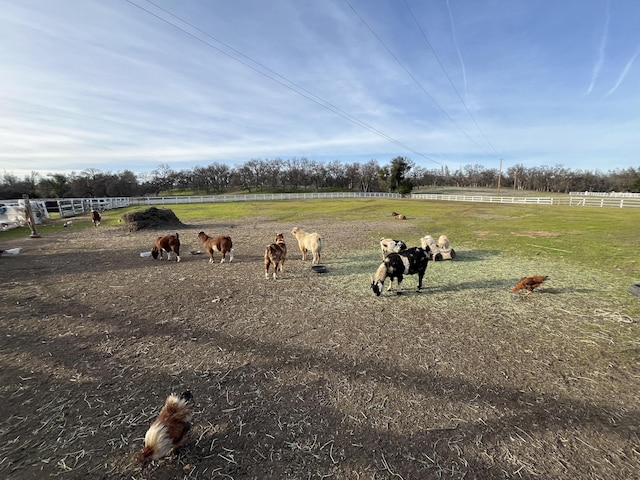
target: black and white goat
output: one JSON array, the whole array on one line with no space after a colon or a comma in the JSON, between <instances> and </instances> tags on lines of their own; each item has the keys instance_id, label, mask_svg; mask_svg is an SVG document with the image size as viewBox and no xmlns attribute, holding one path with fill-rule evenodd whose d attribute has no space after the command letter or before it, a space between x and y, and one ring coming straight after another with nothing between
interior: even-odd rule
<instances>
[{"instance_id":1,"label":"black and white goat","mask_svg":"<svg viewBox=\"0 0 640 480\"><path fill-rule=\"evenodd\" d=\"M383 261L376 272L375 277L372 278L371 288L377 297L381 295L385 281L388 277L391 281L387 290L391 290L394 278L397 279L397 294L401 295L401 286L404 275L418 274L418 292L422 287L422 281L428 265L428 262L431 258L431 252L429 248L413 247L402 251L390 253Z\"/></svg>"}]
</instances>

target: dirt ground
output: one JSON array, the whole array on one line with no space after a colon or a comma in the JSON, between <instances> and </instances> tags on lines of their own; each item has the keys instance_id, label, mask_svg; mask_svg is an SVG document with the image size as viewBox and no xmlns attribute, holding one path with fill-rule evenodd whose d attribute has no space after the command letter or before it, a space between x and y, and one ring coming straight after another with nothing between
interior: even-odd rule
<instances>
[{"instance_id":1,"label":"dirt ground","mask_svg":"<svg viewBox=\"0 0 640 480\"><path fill-rule=\"evenodd\" d=\"M127 232L114 227L67 229L38 238L9 242L1 248L23 247L21 254L0 257L0 366L3 417L0 421L0 477L14 479L64 478L69 479L462 479L512 478L533 479L640 479L640 375L637 325L597 313L617 310L594 297L586 286L570 291L551 284L527 297L510 294L514 271L494 280L481 278L483 267L502 260L489 252L459 251L455 262L429 264L423 292L414 294L415 277L406 278L407 294L375 297L369 288L369 276L380 262L380 252L371 242L371 233L385 228L383 224L306 223L298 226L328 237L324 255L327 273L313 273L296 248L290 226L259 219L228 223L204 222L180 228L182 261L178 263L142 258L160 231ZM132 460L143 444L144 432L170 393L191 389L195 399L193 430L185 447L143 471ZM235 258L232 264L209 264L195 237L199 231L233 237ZM264 247L278 231L284 231L289 251L281 279L265 280L262 265ZM479 273L475 278L456 277L456 268L465 264Z\"/></svg>"}]
</instances>

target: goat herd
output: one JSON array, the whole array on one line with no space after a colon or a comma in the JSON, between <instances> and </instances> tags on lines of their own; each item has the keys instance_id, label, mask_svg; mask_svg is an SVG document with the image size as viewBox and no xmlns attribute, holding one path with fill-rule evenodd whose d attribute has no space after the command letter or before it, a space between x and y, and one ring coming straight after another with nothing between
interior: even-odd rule
<instances>
[{"instance_id":1,"label":"goat herd","mask_svg":"<svg viewBox=\"0 0 640 480\"><path fill-rule=\"evenodd\" d=\"M264 257L265 278L269 279L269 272L272 267L272 277L277 280L277 271L282 272L287 250L283 233L277 233L272 244L266 245ZM202 231L196 236L208 254L210 264L215 262L215 252L221 253L220 263L225 262L228 253L229 262L233 262L233 245L231 237L225 235L212 237ZM299 248L302 254L302 259L306 260L307 253L312 254L312 262L315 266L320 263L321 253L323 245L323 238L317 233L308 233L295 226L291 232L297 240ZM180 238L178 233L170 235L158 236L152 248L151 255L154 259L164 259L166 254L167 261L171 259L171 253L175 256L176 261L180 262Z\"/></svg>"},{"instance_id":2,"label":"goat herd","mask_svg":"<svg viewBox=\"0 0 640 480\"><path fill-rule=\"evenodd\" d=\"M394 279L397 279L397 295L401 293L402 276L418 274L418 290L422 289L422 282L429 260L455 259L455 251L450 246L448 236L440 235L437 244L432 236L427 235L421 239L421 246L408 248L403 241L390 238L382 238L380 242L382 261L371 281L371 288L377 296L381 295L386 279L390 280L387 291L392 289ZM282 273L287 251L286 242L282 233L277 233L272 243L266 246L264 254L264 270L265 278L278 279L278 272ZM211 237L202 231L196 236L208 254L210 264L215 262L215 251L221 254L220 263L224 262L228 256L229 262L233 262L233 244L230 236ZM296 227L290 232L296 239L304 261L309 252L312 256L312 264L317 266L320 262L323 239L318 233L308 233ZM173 252L178 263L180 259L180 234L158 236L150 254L155 259L170 259Z\"/></svg>"}]
</instances>

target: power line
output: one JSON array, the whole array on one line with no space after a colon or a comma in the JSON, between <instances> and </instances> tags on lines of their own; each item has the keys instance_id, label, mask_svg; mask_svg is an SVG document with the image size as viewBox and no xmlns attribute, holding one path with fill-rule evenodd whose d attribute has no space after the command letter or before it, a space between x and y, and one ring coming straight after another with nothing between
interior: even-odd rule
<instances>
[{"instance_id":1,"label":"power line","mask_svg":"<svg viewBox=\"0 0 640 480\"><path fill-rule=\"evenodd\" d=\"M454 90L473 122L487 143L496 154L498 153L481 128L456 87L447 70L434 49L426 33L406 0L403 0L413 19L434 56L441 67Z\"/></svg>"},{"instance_id":2,"label":"power line","mask_svg":"<svg viewBox=\"0 0 640 480\"><path fill-rule=\"evenodd\" d=\"M145 1L170 16L224 47L225 49L218 47L176 24L131 0L126 0L127 2L148 14L167 24L209 47L236 61L286 88L336 114L400 147L440 166L440 163L426 155L411 148L360 119L346 112L335 105L276 72L196 26L149 0ZM229 53L226 49L234 53Z\"/></svg>"},{"instance_id":3,"label":"power line","mask_svg":"<svg viewBox=\"0 0 640 480\"><path fill-rule=\"evenodd\" d=\"M382 45L387 51L405 71L414 82L438 108L460 131L468 139L481 150L485 153L490 154L486 150L475 141L448 113L433 97L427 90L415 77L411 72L397 56L393 52L373 29L368 24L350 3L349 0L344 0L345 2L370 32Z\"/></svg>"}]
</instances>

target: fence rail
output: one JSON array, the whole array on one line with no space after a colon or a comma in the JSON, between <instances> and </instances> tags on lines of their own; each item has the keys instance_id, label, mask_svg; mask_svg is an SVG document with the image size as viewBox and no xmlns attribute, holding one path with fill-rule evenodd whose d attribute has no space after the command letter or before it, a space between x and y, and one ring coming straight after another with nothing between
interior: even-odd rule
<instances>
[{"instance_id":1,"label":"fence rail","mask_svg":"<svg viewBox=\"0 0 640 480\"><path fill-rule=\"evenodd\" d=\"M385 198L402 198L401 194L378 192L331 192L327 193L298 193L264 194L226 195L198 196L178 196L156 197L131 197L131 205L159 205L182 204L205 203L218 203L248 201L294 200L307 199L320 199L372 197Z\"/></svg>"},{"instance_id":2,"label":"fence rail","mask_svg":"<svg viewBox=\"0 0 640 480\"><path fill-rule=\"evenodd\" d=\"M613 207L620 208L631 207L640 208L640 197L584 196L552 197L507 197L463 195L427 194L412 194L411 198L416 199L446 201L473 202L509 204L544 205L561 205L578 206L601 207Z\"/></svg>"},{"instance_id":3,"label":"fence rail","mask_svg":"<svg viewBox=\"0 0 640 480\"><path fill-rule=\"evenodd\" d=\"M101 211L126 207L131 205L131 201L130 197L105 197L101 198L81 198L59 199L55 200L59 212L61 217L65 218L88 213L95 209ZM51 205L54 201L47 201L47 205Z\"/></svg>"},{"instance_id":4,"label":"fence rail","mask_svg":"<svg viewBox=\"0 0 640 480\"><path fill-rule=\"evenodd\" d=\"M38 200L38 202L46 204L48 211L57 210L63 218L86 214L95 209L101 211L132 206L142 206L233 202L316 199L362 198L387 198L396 199L403 198L401 194L380 192L331 192L327 193L296 193L186 196L128 197L76 198ZM557 197L538 197L475 195L423 194L411 194L410 198L420 200L492 203L503 204L546 205L560 205L594 207L627 208L640 208L640 194L618 194L606 193L595 195L599 192L571 192L569 196ZM0 203L13 206L12 200L5 200Z\"/></svg>"},{"instance_id":5,"label":"fence rail","mask_svg":"<svg viewBox=\"0 0 640 480\"><path fill-rule=\"evenodd\" d=\"M632 198L636 198L640 199L640 193L632 192L595 192L585 191L583 192L570 192L569 195L572 196L584 196L607 197L617 197Z\"/></svg>"}]
</instances>

